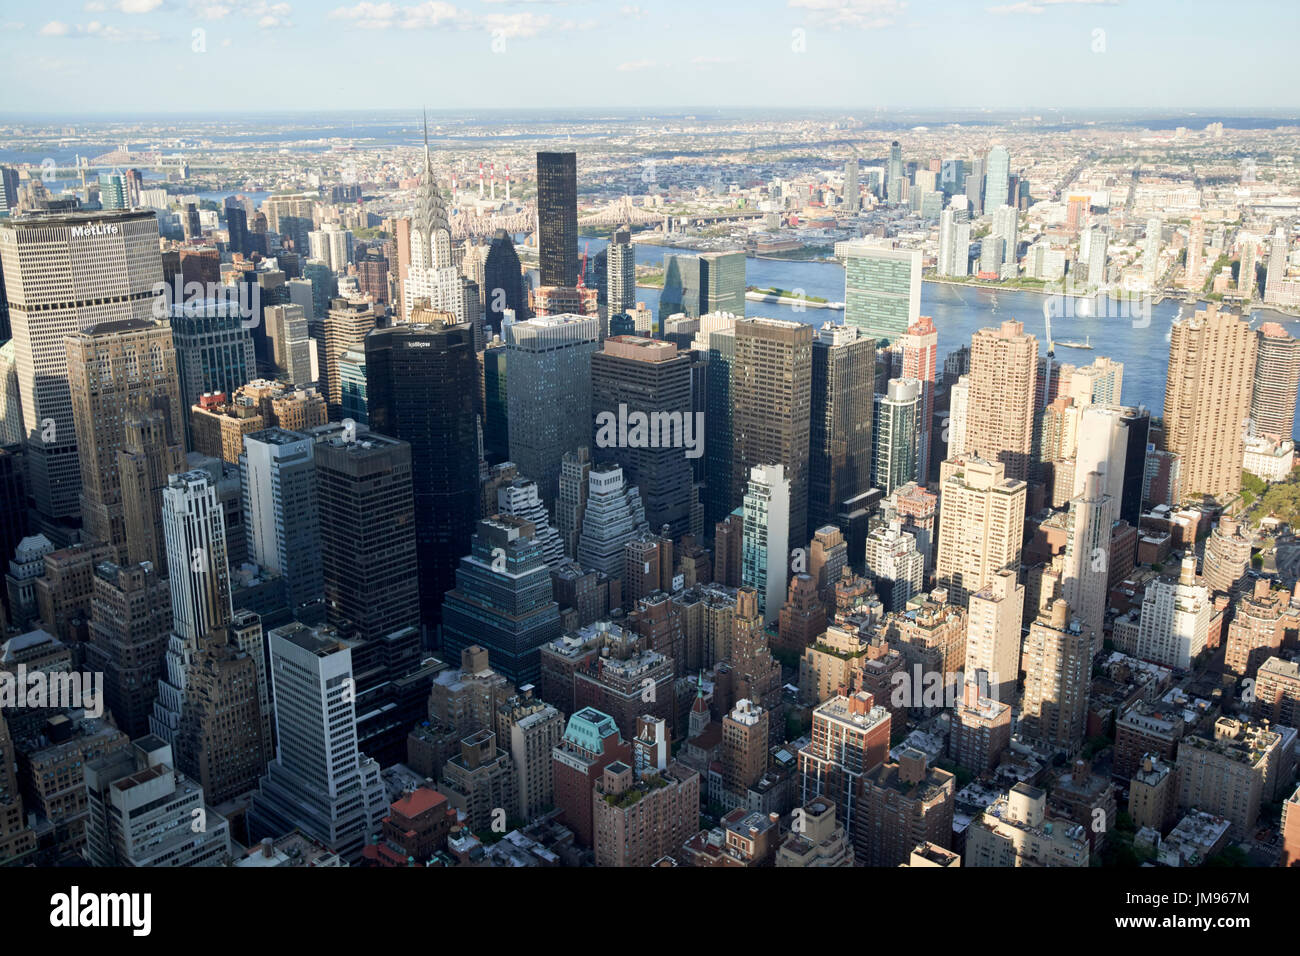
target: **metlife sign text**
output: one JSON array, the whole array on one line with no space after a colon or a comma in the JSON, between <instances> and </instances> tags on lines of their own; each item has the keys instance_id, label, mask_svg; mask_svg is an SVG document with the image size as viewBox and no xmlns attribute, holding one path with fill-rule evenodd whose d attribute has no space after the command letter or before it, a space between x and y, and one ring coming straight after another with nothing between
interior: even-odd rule
<instances>
[{"instance_id":1,"label":"metlife sign text","mask_svg":"<svg viewBox=\"0 0 1300 956\"><path fill-rule=\"evenodd\" d=\"M86 225L75 225L70 227L71 236L75 238L117 235L119 231L119 225L111 223L94 223Z\"/></svg>"}]
</instances>

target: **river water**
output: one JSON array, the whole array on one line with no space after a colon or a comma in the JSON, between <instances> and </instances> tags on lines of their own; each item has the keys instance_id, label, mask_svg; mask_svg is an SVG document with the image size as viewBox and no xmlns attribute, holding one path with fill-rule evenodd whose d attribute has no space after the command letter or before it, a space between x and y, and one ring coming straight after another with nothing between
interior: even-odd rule
<instances>
[{"instance_id":1,"label":"river water","mask_svg":"<svg viewBox=\"0 0 1300 956\"><path fill-rule=\"evenodd\" d=\"M1060 315L1062 309L1073 314L1075 300L1067 300L1053 312L1052 330L1057 360L1085 366L1102 354L1124 364L1122 403L1145 406L1156 415L1162 414L1168 356L1169 328L1181 311L1187 315L1194 307L1175 298L1151 305L1149 317L1094 316ZM969 343L973 332L1011 318L1024 323L1026 330L1045 342L1044 304L1049 298L1030 292L986 289L930 282L922 283L921 314L931 316L938 332L940 368L945 355ZM747 262L747 285L801 290L837 303L844 300L844 269L835 262L790 261L749 258ZM843 311L808 308L797 312L793 307L759 302L746 302L746 315L793 320L819 325L827 321L843 322ZM665 253L697 254L697 251L641 243L634 245L637 263L661 266ZM1276 320L1293 336L1300 337L1300 319L1257 308L1251 315L1252 326ZM637 297L657 312L660 290L638 287ZM1083 342L1090 336L1092 351L1071 349L1058 344L1063 341ZM594 238L589 241L592 255L606 243Z\"/></svg>"}]
</instances>

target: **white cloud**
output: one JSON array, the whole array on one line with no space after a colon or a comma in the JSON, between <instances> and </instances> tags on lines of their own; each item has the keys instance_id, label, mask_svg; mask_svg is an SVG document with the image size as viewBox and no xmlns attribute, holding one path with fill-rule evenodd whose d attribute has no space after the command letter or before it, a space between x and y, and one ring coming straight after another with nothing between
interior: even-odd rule
<instances>
[{"instance_id":1,"label":"white cloud","mask_svg":"<svg viewBox=\"0 0 1300 956\"><path fill-rule=\"evenodd\" d=\"M162 4L164 0L119 0L117 7L121 12L128 14L144 14L149 13L159 8ZM89 9L89 3L86 8Z\"/></svg>"},{"instance_id":2,"label":"white cloud","mask_svg":"<svg viewBox=\"0 0 1300 956\"><path fill-rule=\"evenodd\" d=\"M529 10L475 14L444 0L428 0L420 4L404 6L390 2L363 1L349 6L337 7L328 14L328 19L345 20L358 29L377 30L419 30L448 29L455 30L482 29L512 38L537 36L541 33L588 29L595 25L595 21L560 20L550 15Z\"/></svg>"},{"instance_id":3,"label":"white cloud","mask_svg":"<svg viewBox=\"0 0 1300 956\"><path fill-rule=\"evenodd\" d=\"M734 64L738 60L734 57L710 56L696 56L691 61L693 65L702 66L708 66Z\"/></svg>"},{"instance_id":4,"label":"white cloud","mask_svg":"<svg viewBox=\"0 0 1300 956\"><path fill-rule=\"evenodd\" d=\"M83 8L85 12L105 12L107 9L107 4L98 0L91 0L85 4Z\"/></svg>"},{"instance_id":5,"label":"white cloud","mask_svg":"<svg viewBox=\"0 0 1300 956\"><path fill-rule=\"evenodd\" d=\"M811 20L815 23L836 28L847 27L862 29L873 29L887 27L894 24L907 6L907 0L787 0L790 8L807 10Z\"/></svg>"},{"instance_id":6,"label":"white cloud","mask_svg":"<svg viewBox=\"0 0 1300 956\"><path fill-rule=\"evenodd\" d=\"M227 3L220 0L196 0L190 4L190 10L193 15L209 21L222 20L233 14L253 20L259 28L293 27L290 17L293 8L286 2L267 2L267 0L231 0ZM149 3L154 0L123 0L123 2Z\"/></svg>"},{"instance_id":7,"label":"white cloud","mask_svg":"<svg viewBox=\"0 0 1300 956\"><path fill-rule=\"evenodd\" d=\"M50 21L38 31L40 36L75 39L80 38L94 38L117 42L154 42L160 39L158 32L135 29L122 29L96 20L85 24L70 25L60 21Z\"/></svg>"},{"instance_id":8,"label":"white cloud","mask_svg":"<svg viewBox=\"0 0 1300 956\"><path fill-rule=\"evenodd\" d=\"M652 69L658 65L655 60L638 60L621 63L616 69L621 72L633 72Z\"/></svg>"},{"instance_id":9,"label":"white cloud","mask_svg":"<svg viewBox=\"0 0 1300 956\"><path fill-rule=\"evenodd\" d=\"M382 30L391 28L412 29L432 29L444 26L454 27L467 27L472 18L468 13L443 0L429 0L421 4L403 7L390 2L362 2L349 7L339 7L329 13L329 18L349 20L360 29Z\"/></svg>"},{"instance_id":10,"label":"white cloud","mask_svg":"<svg viewBox=\"0 0 1300 956\"><path fill-rule=\"evenodd\" d=\"M987 12L997 15L1013 15L1020 14L1039 15L1052 6L1081 5L1088 6L1105 5L1110 6L1118 4L1119 0L1020 0L1020 2L987 7Z\"/></svg>"},{"instance_id":11,"label":"white cloud","mask_svg":"<svg viewBox=\"0 0 1300 956\"><path fill-rule=\"evenodd\" d=\"M629 4L620 8L620 13L623 17L632 19L639 20L646 16L646 11L636 4Z\"/></svg>"},{"instance_id":12,"label":"white cloud","mask_svg":"<svg viewBox=\"0 0 1300 956\"><path fill-rule=\"evenodd\" d=\"M0 30L8 32L9 31L20 31L25 28L25 24L21 22L11 21L0 24Z\"/></svg>"}]
</instances>

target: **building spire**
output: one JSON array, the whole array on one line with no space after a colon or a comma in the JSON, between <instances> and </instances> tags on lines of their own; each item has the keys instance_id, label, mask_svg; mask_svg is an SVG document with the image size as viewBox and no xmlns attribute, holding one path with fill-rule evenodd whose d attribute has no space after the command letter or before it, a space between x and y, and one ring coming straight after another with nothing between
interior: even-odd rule
<instances>
[{"instance_id":1,"label":"building spire","mask_svg":"<svg viewBox=\"0 0 1300 956\"><path fill-rule=\"evenodd\" d=\"M428 134L427 108L424 108L423 113L424 146L425 160L425 168L427 177L430 182L432 181L432 176L431 159Z\"/></svg>"}]
</instances>

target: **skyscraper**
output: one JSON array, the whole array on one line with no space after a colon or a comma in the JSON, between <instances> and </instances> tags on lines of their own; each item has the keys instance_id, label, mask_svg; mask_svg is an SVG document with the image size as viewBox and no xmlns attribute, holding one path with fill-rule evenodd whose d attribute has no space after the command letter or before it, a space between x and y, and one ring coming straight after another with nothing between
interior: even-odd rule
<instances>
[{"instance_id":1,"label":"skyscraper","mask_svg":"<svg viewBox=\"0 0 1300 956\"><path fill-rule=\"evenodd\" d=\"M705 376L705 472L706 478L704 504L706 526L710 527L722 520L735 508L738 501L732 475L734 451L734 409L732 399L732 370L735 358L735 316L707 316L701 318L701 328L695 340L695 349L707 356Z\"/></svg>"},{"instance_id":2,"label":"skyscraper","mask_svg":"<svg viewBox=\"0 0 1300 956\"><path fill-rule=\"evenodd\" d=\"M743 251L726 252L708 252L693 256L675 254L665 255L665 281L660 300L659 319L661 327L667 318L679 312L693 319L710 313L721 312L743 315L745 310L745 292L746 260Z\"/></svg>"},{"instance_id":3,"label":"skyscraper","mask_svg":"<svg viewBox=\"0 0 1300 956\"><path fill-rule=\"evenodd\" d=\"M615 462L593 464L588 473L588 489L576 551L576 558L582 568L600 571L611 577L621 578L623 574L625 544L649 530L638 489L627 485L621 468Z\"/></svg>"},{"instance_id":4,"label":"skyscraper","mask_svg":"<svg viewBox=\"0 0 1300 956\"><path fill-rule=\"evenodd\" d=\"M168 559L173 633L192 639L226 625L232 613L225 521L216 486L206 471L195 470L170 476L163 494L163 523Z\"/></svg>"},{"instance_id":5,"label":"skyscraper","mask_svg":"<svg viewBox=\"0 0 1300 956\"><path fill-rule=\"evenodd\" d=\"M505 310L512 310L516 321L526 320L529 316L525 282L519 259L510 235L505 229L499 229L494 234L485 259L482 292L485 306L484 315L489 328L489 335L502 335L502 322Z\"/></svg>"},{"instance_id":6,"label":"skyscraper","mask_svg":"<svg viewBox=\"0 0 1300 956\"><path fill-rule=\"evenodd\" d=\"M1014 700L1020 667L1021 632L1026 589L1018 582L1016 569L1003 569L993 573L984 587L970 594L968 609L965 668L965 682L977 682L978 672L983 671L988 685L979 689L980 693L995 700L1008 703Z\"/></svg>"},{"instance_id":7,"label":"skyscraper","mask_svg":"<svg viewBox=\"0 0 1300 956\"><path fill-rule=\"evenodd\" d=\"M1009 152L1000 145L991 148L987 155L987 168L982 210L995 210L1001 206L1008 205L1013 201L1009 194L1010 164Z\"/></svg>"},{"instance_id":8,"label":"skyscraper","mask_svg":"<svg viewBox=\"0 0 1300 956\"><path fill-rule=\"evenodd\" d=\"M576 154L572 152L537 152L537 182L538 245L540 264L540 285L573 287L577 285L579 274L576 184Z\"/></svg>"},{"instance_id":9,"label":"skyscraper","mask_svg":"<svg viewBox=\"0 0 1300 956\"><path fill-rule=\"evenodd\" d=\"M918 413L918 482L924 484L930 479L931 435L934 412L935 389L938 372L938 333L930 316L921 316L898 342L897 348L901 355L901 377L920 381L921 397Z\"/></svg>"},{"instance_id":10,"label":"skyscraper","mask_svg":"<svg viewBox=\"0 0 1300 956\"><path fill-rule=\"evenodd\" d=\"M807 542L808 472L810 441L811 386L813 327L790 321L757 318L738 320L735 329L735 359L732 367L733 437L733 500L740 501L753 466L780 464L790 487L789 548L804 546Z\"/></svg>"},{"instance_id":11,"label":"skyscraper","mask_svg":"<svg viewBox=\"0 0 1300 956\"><path fill-rule=\"evenodd\" d=\"M268 306L264 311L264 320L266 324L266 334L270 340L271 354L275 376L290 385L306 385L317 379L312 373L311 352L313 347L309 334L308 312L301 305L291 304ZM336 356L330 372L335 374L335 384L342 388L341 373L338 367L341 357ZM327 318L327 339L330 326Z\"/></svg>"},{"instance_id":12,"label":"skyscraper","mask_svg":"<svg viewBox=\"0 0 1300 956\"><path fill-rule=\"evenodd\" d=\"M294 609L321 599L323 590L320 537L321 512L319 507L312 439L306 435L276 427L245 435L240 464L244 519L250 557L255 563L285 578L290 607Z\"/></svg>"},{"instance_id":13,"label":"skyscraper","mask_svg":"<svg viewBox=\"0 0 1300 956\"><path fill-rule=\"evenodd\" d=\"M591 355L592 412L594 423L594 446L600 456L617 462L623 467L626 481L639 487L649 526L657 532L667 524L674 539L689 531L692 474L687 437L702 454L705 435L696 433L696 420L692 413L690 357L670 342L633 336L613 336L606 339L602 350ZM634 428L636 416L646 416L639 438Z\"/></svg>"},{"instance_id":14,"label":"skyscraper","mask_svg":"<svg viewBox=\"0 0 1300 956\"><path fill-rule=\"evenodd\" d=\"M172 332L163 324L144 319L131 319L99 324L66 337L68 379L81 471L81 507L84 529L91 540L108 544L114 549L118 562L126 560L127 542L118 459L125 433L124 424L152 411L160 411L169 441L180 441L182 412Z\"/></svg>"},{"instance_id":15,"label":"skyscraper","mask_svg":"<svg viewBox=\"0 0 1300 956\"><path fill-rule=\"evenodd\" d=\"M1291 440L1295 427L1296 396L1300 386L1300 341L1290 336L1278 322L1266 322L1257 329L1258 349L1252 389L1249 418L1253 434L1270 436L1276 439Z\"/></svg>"},{"instance_id":16,"label":"skyscraper","mask_svg":"<svg viewBox=\"0 0 1300 956\"><path fill-rule=\"evenodd\" d=\"M37 511L46 520L73 519L78 515L81 488L76 436L69 391L64 336L92 326L122 320L150 320L152 315L156 287L163 279L157 220L153 212L62 213L0 220L0 267L8 278L7 293L18 370L30 487Z\"/></svg>"},{"instance_id":17,"label":"skyscraper","mask_svg":"<svg viewBox=\"0 0 1300 956\"><path fill-rule=\"evenodd\" d=\"M1244 451L1243 434L1248 420L1258 347L1257 338L1247 321L1210 303L1205 310L1175 322L1171 327L1169 360L1164 407L1164 449L1179 456L1183 499L1208 495L1225 504L1239 492Z\"/></svg>"},{"instance_id":18,"label":"skyscraper","mask_svg":"<svg viewBox=\"0 0 1300 956\"><path fill-rule=\"evenodd\" d=\"M218 802L195 781L175 769L172 747L156 735L146 734L126 746L87 762L85 770L86 798L89 808L86 825L86 859L96 867L140 867L227 866L232 848L229 821L207 807L207 801ZM201 818L204 827L196 832L193 824Z\"/></svg>"},{"instance_id":19,"label":"skyscraper","mask_svg":"<svg viewBox=\"0 0 1300 956\"><path fill-rule=\"evenodd\" d=\"M343 355L349 350L361 347L368 333L377 327L378 316L373 304L365 300L336 298L332 301L323 321L318 341L320 360L319 375L321 390L325 393L331 416L340 415L342 400L342 383L339 364ZM408 323L416 321L408 311Z\"/></svg>"},{"instance_id":20,"label":"skyscraper","mask_svg":"<svg viewBox=\"0 0 1300 956\"><path fill-rule=\"evenodd\" d=\"M873 529L866 537L864 561L867 574L872 580L886 612L902 612L912 597L922 591L925 559L918 550L915 536L902 530L900 523L894 522L889 525L882 524Z\"/></svg>"},{"instance_id":21,"label":"skyscraper","mask_svg":"<svg viewBox=\"0 0 1300 956\"><path fill-rule=\"evenodd\" d=\"M336 426L325 426L312 431L320 517L320 550L327 621L338 628L349 623L364 640L376 641L407 627L420 626L419 582L410 444L378 433Z\"/></svg>"},{"instance_id":22,"label":"skyscraper","mask_svg":"<svg viewBox=\"0 0 1300 956\"><path fill-rule=\"evenodd\" d=\"M239 311L238 298L173 304L170 311L170 324L179 378L182 407L185 411L197 404L205 393L220 392L229 395L256 376L256 356L251 330L247 328ZM188 445L189 415L185 414L184 429ZM303 382L311 381L310 374Z\"/></svg>"},{"instance_id":23,"label":"skyscraper","mask_svg":"<svg viewBox=\"0 0 1300 956\"><path fill-rule=\"evenodd\" d=\"M758 610L767 625L776 620L785 597L789 566L787 544L791 537L791 487L781 464L753 466L749 472L749 480L743 503L744 519L742 545L742 584L757 592Z\"/></svg>"},{"instance_id":24,"label":"skyscraper","mask_svg":"<svg viewBox=\"0 0 1300 956\"><path fill-rule=\"evenodd\" d=\"M629 228L625 226L616 231L608 248L607 267L607 292L608 312L610 316L629 313L636 307L636 289L635 256Z\"/></svg>"},{"instance_id":25,"label":"skyscraper","mask_svg":"<svg viewBox=\"0 0 1300 956\"><path fill-rule=\"evenodd\" d=\"M145 564L123 567L105 561L94 569L90 638L86 645L87 665L104 674L105 707L111 712L118 727L129 736L138 737L149 733L149 719L157 694L172 622L168 581L155 567Z\"/></svg>"},{"instance_id":26,"label":"skyscraper","mask_svg":"<svg viewBox=\"0 0 1300 956\"><path fill-rule=\"evenodd\" d=\"M1289 257L1288 233L1285 225L1279 225L1271 238L1265 278L1264 301L1268 304L1285 304L1293 300L1293 294L1288 294L1293 286L1287 279L1287 273Z\"/></svg>"},{"instance_id":27,"label":"skyscraper","mask_svg":"<svg viewBox=\"0 0 1300 956\"><path fill-rule=\"evenodd\" d=\"M843 195L845 211L851 214L855 214L861 209L861 198L859 192L858 180L859 164L858 159L855 155L845 162Z\"/></svg>"},{"instance_id":28,"label":"skyscraper","mask_svg":"<svg viewBox=\"0 0 1300 956\"><path fill-rule=\"evenodd\" d=\"M1206 646L1213 608L1210 588L1198 583L1195 574L1196 560L1194 554L1188 554L1183 560L1177 577L1161 576L1149 582L1145 591L1139 620L1136 653L1140 658L1173 668L1189 670Z\"/></svg>"},{"instance_id":29,"label":"skyscraper","mask_svg":"<svg viewBox=\"0 0 1300 956\"><path fill-rule=\"evenodd\" d=\"M900 249L864 243L849 243L844 247L845 267L845 324L855 326L867 335L879 340L879 346L892 345L919 317L922 269L922 258L920 249Z\"/></svg>"},{"instance_id":30,"label":"skyscraper","mask_svg":"<svg viewBox=\"0 0 1300 956\"><path fill-rule=\"evenodd\" d=\"M167 550L172 622L165 660L165 675L158 680L158 692L150 722L150 731L172 745L180 726L188 682L188 673L201 642L210 633L222 631L232 618L231 589L224 515L216 484L203 470L196 470L170 476L163 492L163 524Z\"/></svg>"},{"instance_id":31,"label":"skyscraper","mask_svg":"<svg viewBox=\"0 0 1300 956\"><path fill-rule=\"evenodd\" d=\"M1058 598L1046 606L1031 625L1022 653L1022 668L1026 675L1020 730L1025 738L1065 749L1069 753L1077 752L1084 742L1091 675L1091 641L1076 618L1072 619L1068 602Z\"/></svg>"},{"instance_id":32,"label":"skyscraper","mask_svg":"<svg viewBox=\"0 0 1300 956\"><path fill-rule=\"evenodd\" d=\"M424 169L411 217L409 237L409 263L403 285L403 317L410 322L412 311L420 301L433 310L452 312L464 320L460 274L453 261L448 213L441 191L435 180L429 147L426 116L425 122Z\"/></svg>"},{"instance_id":33,"label":"skyscraper","mask_svg":"<svg viewBox=\"0 0 1300 956\"><path fill-rule=\"evenodd\" d=\"M358 859L365 841L378 832L387 804L377 762L359 751L353 702L355 698L351 646L329 628L314 629L295 623L270 631L269 642L278 751L250 802L247 820L251 837L279 836L297 827L348 859Z\"/></svg>"},{"instance_id":34,"label":"skyscraper","mask_svg":"<svg viewBox=\"0 0 1300 956\"><path fill-rule=\"evenodd\" d=\"M453 586L457 559L468 551L477 514L478 474L477 433L474 416L477 370L469 324L447 324L446 319L418 309L413 314L414 324L378 330L365 339L369 420L374 431L409 443L411 450L421 621L428 630L436 627L443 594Z\"/></svg>"},{"instance_id":35,"label":"skyscraper","mask_svg":"<svg viewBox=\"0 0 1300 956\"><path fill-rule=\"evenodd\" d=\"M1062 594L1073 610L1092 646L1093 654L1101 650L1103 637L1102 632L1108 596L1111 531L1118 503L1107 493L1103 475L1091 470L1086 476L1083 492L1070 501L1067 522L1067 532L1062 579Z\"/></svg>"},{"instance_id":36,"label":"skyscraper","mask_svg":"<svg viewBox=\"0 0 1300 956\"><path fill-rule=\"evenodd\" d=\"M833 522L843 503L869 490L871 486L872 418L876 350L874 340L852 327L827 322L819 329L813 342L811 378L811 409L808 508L809 537L819 528Z\"/></svg>"},{"instance_id":37,"label":"skyscraper","mask_svg":"<svg viewBox=\"0 0 1300 956\"><path fill-rule=\"evenodd\" d=\"M563 541L558 529L552 525L547 510L541 502L535 482L525 478L517 478L498 488L496 496L496 509L500 514L520 518L533 526L533 537L540 543L543 559L552 570L564 563Z\"/></svg>"},{"instance_id":38,"label":"skyscraper","mask_svg":"<svg viewBox=\"0 0 1300 956\"><path fill-rule=\"evenodd\" d=\"M936 267L936 274L943 277L965 277L969 270L970 222L957 219L957 210L950 206L941 213L938 257Z\"/></svg>"},{"instance_id":39,"label":"skyscraper","mask_svg":"<svg viewBox=\"0 0 1300 956\"><path fill-rule=\"evenodd\" d=\"M995 208L993 215L992 235L1001 241L1002 256L999 265L999 278L1004 280L1017 278L1018 272L1018 212L1014 206L1006 205Z\"/></svg>"},{"instance_id":40,"label":"skyscraper","mask_svg":"<svg viewBox=\"0 0 1300 956\"><path fill-rule=\"evenodd\" d=\"M1008 319L998 328L985 328L972 335L969 403L967 411L964 444L966 452L1004 465L1007 479L1028 480L1033 434L1035 388L1037 376L1038 343L1035 337L1024 332L1023 323Z\"/></svg>"},{"instance_id":41,"label":"skyscraper","mask_svg":"<svg viewBox=\"0 0 1300 956\"><path fill-rule=\"evenodd\" d=\"M886 495L892 494L895 488L918 479L918 456L920 436L921 381L911 378L889 379L886 393L874 395L874 416L873 433L875 449L872 483Z\"/></svg>"},{"instance_id":42,"label":"skyscraper","mask_svg":"<svg viewBox=\"0 0 1300 956\"><path fill-rule=\"evenodd\" d=\"M1003 464L974 458L946 460L941 467L939 532L936 550L936 579L938 586L947 588L952 602L963 608L967 603L970 595L984 588L999 570L1018 570L1021 555L1027 486L1024 481L1007 477Z\"/></svg>"},{"instance_id":43,"label":"skyscraper","mask_svg":"<svg viewBox=\"0 0 1300 956\"><path fill-rule=\"evenodd\" d=\"M591 361L598 348L599 324L597 318L570 314L541 317L515 323L506 329L509 370L507 385L510 428L510 460L517 464L522 474L536 481L544 503L551 510L557 497L560 462L565 453L590 445L592 432L591 395Z\"/></svg>"},{"instance_id":44,"label":"skyscraper","mask_svg":"<svg viewBox=\"0 0 1300 956\"><path fill-rule=\"evenodd\" d=\"M446 594L443 609L443 649L452 656L476 645L487 649L494 669L519 686L540 681L540 648L560 635L561 630L558 606L553 599L551 576L543 555L541 541L534 537L534 525L519 517L500 515L479 521L469 554L462 558L456 572L456 586Z\"/></svg>"}]
</instances>

